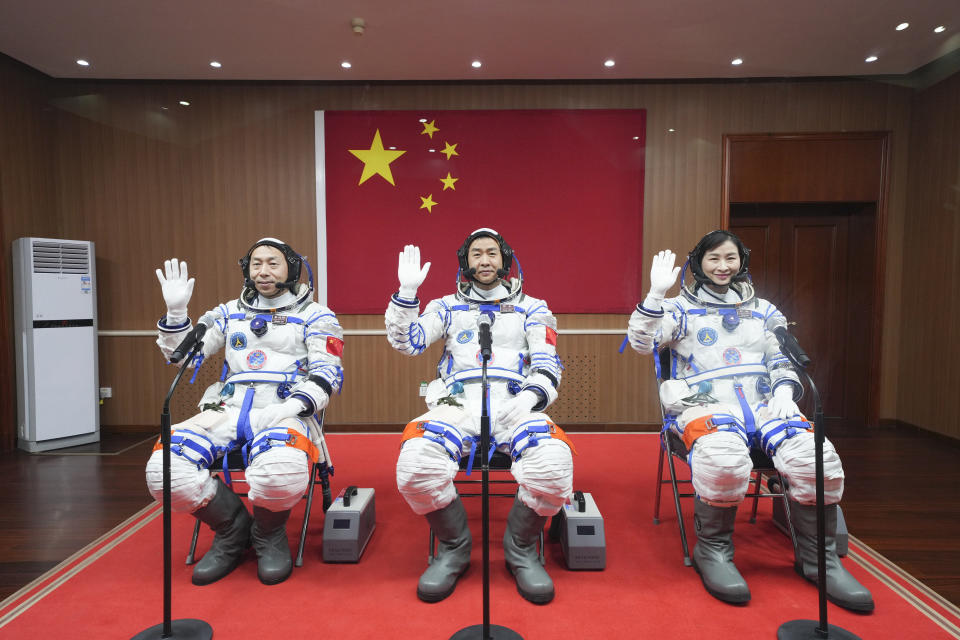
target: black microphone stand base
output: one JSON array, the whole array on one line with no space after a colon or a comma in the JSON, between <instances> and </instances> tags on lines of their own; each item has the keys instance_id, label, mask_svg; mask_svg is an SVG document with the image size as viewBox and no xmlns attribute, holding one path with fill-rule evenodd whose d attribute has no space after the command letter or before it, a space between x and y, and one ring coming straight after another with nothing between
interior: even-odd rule
<instances>
[{"instance_id":1,"label":"black microphone stand base","mask_svg":"<svg viewBox=\"0 0 960 640\"><path fill-rule=\"evenodd\" d=\"M177 640L211 640L213 633L212 627L204 621L196 619L177 619L171 621L172 635L164 635L164 623L153 626L135 635L131 640L150 640L171 638Z\"/></svg>"},{"instance_id":2,"label":"black microphone stand base","mask_svg":"<svg viewBox=\"0 0 960 640\"><path fill-rule=\"evenodd\" d=\"M483 635L483 624L477 624L462 629L453 635L449 640L523 640L523 638L516 632L506 627L492 624L488 625L489 634L485 639Z\"/></svg>"},{"instance_id":3,"label":"black microphone stand base","mask_svg":"<svg viewBox=\"0 0 960 640\"><path fill-rule=\"evenodd\" d=\"M779 628L777 634L778 640L814 640L824 638L832 640L861 640L858 636L844 629L831 624L827 624L827 630L823 631L820 626L820 622L813 620L793 620L783 623Z\"/></svg>"}]
</instances>

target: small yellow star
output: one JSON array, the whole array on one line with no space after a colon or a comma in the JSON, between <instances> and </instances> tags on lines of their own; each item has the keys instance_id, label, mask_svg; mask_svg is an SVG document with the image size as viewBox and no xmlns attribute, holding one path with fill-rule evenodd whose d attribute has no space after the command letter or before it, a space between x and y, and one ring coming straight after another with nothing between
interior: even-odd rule
<instances>
[{"instance_id":1,"label":"small yellow star","mask_svg":"<svg viewBox=\"0 0 960 640\"><path fill-rule=\"evenodd\" d=\"M423 123L424 129L420 135L427 134L431 140L433 135L433 134L439 130L435 125L435 120L433 120L428 123Z\"/></svg>"},{"instance_id":2,"label":"small yellow star","mask_svg":"<svg viewBox=\"0 0 960 640\"><path fill-rule=\"evenodd\" d=\"M459 180L459 178L455 178L451 177L449 171L446 177L439 180L444 184L443 190L451 189L455 191L455 182Z\"/></svg>"},{"instance_id":3,"label":"small yellow star","mask_svg":"<svg viewBox=\"0 0 960 640\"><path fill-rule=\"evenodd\" d=\"M430 194L426 197L420 197L422 203L420 209L426 208L428 211L428 213L432 213L432 207L438 204L432 200L432 194Z\"/></svg>"},{"instance_id":4,"label":"small yellow star","mask_svg":"<svg viewBox=\"0 0 960 640\"><path fill-rule=\"evenodd\" d=\"M396 186L389 165L406 152L402 150L388 150L383 147L379 130L377 128L370 149L350 150L348 151L364 163L362 175L358 184L362 184L371 177L379 175L392 185Z\"/></svg>"},{"instance_id":5,"label":"small yellow star","mask_svg":"<svg viewBox=\"0 0 960 640\"><path fill-rule=\"evenodd\" d=\"M452 145L445 141L445 147L441 153L445 154L448 160L453 156L457 156L460 154L456 151L457 143Z\"/></svg>"}]
</instances>

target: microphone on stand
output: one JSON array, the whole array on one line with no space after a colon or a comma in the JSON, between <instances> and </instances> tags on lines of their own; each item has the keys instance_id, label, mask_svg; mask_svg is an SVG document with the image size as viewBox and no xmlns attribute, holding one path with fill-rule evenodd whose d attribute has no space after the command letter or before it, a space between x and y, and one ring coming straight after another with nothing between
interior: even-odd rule
<instances>
[{"instance_id":1,"label":"microphone on stand","mask_svg":"<svg viewBox=\"0 0 960 640\"><path fill-rule=\"evenodd\" d=\"M796 362L805 368L811 363L810 359L800 346L794 335L790 334L786 327L778 326L773 331L785 355L792 355Z\"/></svg>"},{"instance_id":2,"label":"microphone on stand","mask_svg":"<svg viewBox=\"0 0 960 640\"><path fill-rule=\"evenodd\" d=\"M190 352L193 348L203 337L208 329L213 325L214 321L205 314L199 319L197 324L186 336L170 356L169 361L174 364L180 362L186 354Z\"/></svg>"},{"instance_id":3,"label":"microphone on stand","mask_svg":"<svg viewBox=\"0 0 960 640\"><path fill-rule=\"evenodd\" d=\"M479 339L481 355L485 361L490 359L492 352L492 336L491 327L494 321L494 317L492 313L488 312L482 312L479 316L477 321L479 332Z\"/></svg>"}]
</instances>

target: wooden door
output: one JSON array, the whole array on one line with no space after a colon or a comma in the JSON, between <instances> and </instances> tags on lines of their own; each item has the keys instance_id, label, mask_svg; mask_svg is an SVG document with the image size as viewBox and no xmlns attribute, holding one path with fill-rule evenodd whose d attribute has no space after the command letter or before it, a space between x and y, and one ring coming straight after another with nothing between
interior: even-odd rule
<instances>
[{"instance_id":1,"label":"wooden door","mask_svg":"<svg viewBox=\"0 0 960 640\"><path fill-rule=\"evenodd\" d=\"M809 370L820 393L826 417L862 424L866 421L870 338L872 323L873 241L873 205L842 203L778 204L731 205L730 227L751 250L750 269L758 294L776 305L788 319L791 331L812 360ZM808 392L800 405L806 414L813 416L812 395Z\"/></svg>"}]
</instances>

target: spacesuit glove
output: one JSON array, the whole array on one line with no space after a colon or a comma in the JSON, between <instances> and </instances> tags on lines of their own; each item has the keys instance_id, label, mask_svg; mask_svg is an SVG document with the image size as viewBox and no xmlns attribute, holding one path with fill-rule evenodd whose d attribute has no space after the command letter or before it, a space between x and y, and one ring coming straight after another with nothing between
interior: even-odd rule
<instances>
[{"instance_id":1,"label":"spacesuit glove","mask_svg":"<svg viewBox=\"0 0 960 640\"><path fill-rule=\"evenodd\" d=\"M768 409L772 416L784 420L799 414L799 409L793 398L793 389L791 384L782 384L775 389L773 396L768 404Z\"/></svg>"},{"instance_id":2,"label":"spacesuit glove","mask_svg":"<svg viewBox=\"0 0 960 640\"><path fill-rule=\"evenodd\" d=\"M673 286L677 279L681 267L675 267L676 256L671 250L663 250L653 257L650 274L650 283L649 296L662 300L667 291Z\"/></svg>"},{"instance_id":3,"label":"spacesuit glove","mask_svg":"<svg viewBox=\"0 0 960 640\"><path fill-rule=\"evenodd\" d=\"M251 412L250 419L250 423L252 428L255 432L267 428L275 426L281 421L285 419L295 417L305 410L306 408L302 401L296 398L289 398L283 402L270 405L256 412Z\"/></svg>"},{"instance_id":4,"label":"spacesuit glove","mask_svg":"<svg viewBox=\"0 0 960 640\"><path fill-rule=\"evenodd\" d=\"M174 323L186 320L188 303L192 295L195 281L193 277L188 279L188 267L186 262L181 262L174 258L164 261L164 272L157 268L155 271L162 288L162 293L167 306L167 323Z\"/></svg>"},{"instance_id":5,"label":"spacesuit glove","mask_svg":"<svg viewBox=\"0 0 960 640\"><path fill-rule=\"evenodd\" d=\"M505 402L501 410L499 418L499 424L503 427L511 429L515 428L525 416L529 414L533 408L541 399L539 395L535 392L530 390L522 390L520 393Z\"/></svg>"},{"instance_id":6,"label":"spacesuit glove","mask_svg":"<svg viewBox=\"0 0 960 640\"><path fill-rule=\"evenodd\" d=\"M405 300L416 300L416 292L427 276L431 263L427 262L421 267L420 260L421 260L419 247L412 245L406 245L403 252L399 253L398 268L398 277L400 285L398 293L399 297Z\"/></svg>"}]
</instances>

